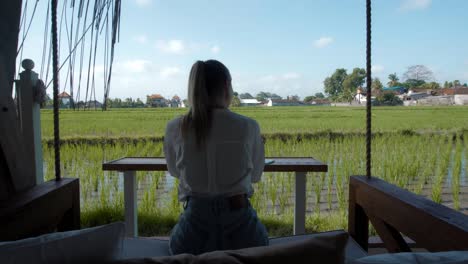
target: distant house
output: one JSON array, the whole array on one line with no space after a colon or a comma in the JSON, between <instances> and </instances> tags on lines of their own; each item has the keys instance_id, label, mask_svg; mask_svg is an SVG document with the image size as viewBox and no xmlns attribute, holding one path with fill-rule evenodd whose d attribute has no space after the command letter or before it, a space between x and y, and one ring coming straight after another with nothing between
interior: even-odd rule
<instances>
[{"instance_id":1,"label":"distant house","mask_svg":"<svg viewBox=\"0 0 468 264\"><path fill-rule=\"evenodd\" d=\"M185 107L185 106L182 100L176 95L174 95L172 99L169 101L169 105L172 109L173 108Z\"/></svg>"},{"instance_id":2,"label":"distant house","mask_svg":"<svg viewBox=\"0 0 468 264\"><path fill-rule=\"evenodd\" d=\"M256 99L240 99L240 102L241 106L257 106L262 104L262 102L261 102Z\"/></svg>"},{"instance_id":3,"label":"distant house","mask_svg":"<svg viewBox=\"0 0 468 264\"><path fill-rule=\"evenodd\" d=\"M432 94L425 92L415 92L412 90L411 90L401 99L408 101L415 101L429 96Z\"/></svg>"},{"instance_id":4,"label":"distant house","mask_svg":"<svg viewBox=\"0 0 468 264\"><path fill-rule=\"evenodd\" d=\"M148 95L147 98L147 104L151 107L166 107L168 106L167 101L164 97L159 94L155 94L151 95Z\"/></svg>"},{"instance_id":5,"label":"distant house","mask_svg":"<svg viewBox=\"0 0 468 264\"><path fill-rule=\"evenodd\" d=\"M331 105L331 102L327 99L315 99L309 102L310 105L319 106L327 106Z\"/></svg>"},{"instance_id":6,"label":"distant house","mask_svg":"<svg viewBox=\"0 0 468 264\"><path fill-rule=\"evenodd\" d=\"M71 97L67 92L63 91L62 93L58 94L58 99L60 103L63 107L70 107L71 102L72 98Z\"/></svg>"},{"instance_id":7,"label":"distant house","mask_svg":"<svg viewBox=\"0 0 468 264\"><path fill-rule=\"evenodd\" d=\"M92 100L87 102L86 103L86 108L102 108L103 104L96 100Z\"/></svg>"},{"instance_id":8,"label":"distant house","mask_svg":"<svg viewBox=\"0 0 468 264\"><path fill-rule=\"evenodd\" d=\"M305 105L304 103L299 101L293 100L275 99L268 99L266 106L300 106Z\"/></svg>"},{"instance_id":9,"label":"distant house","mask_svg":"<svg viewBox=\"0 0 468 264\"><path fill-rule=\"evenodd\" d=\"M468 87L458 86L453 88L449 88L441 89L439 93L439 94L444 95L459 95L468 94Z\"/></svg>"}]
</instances>

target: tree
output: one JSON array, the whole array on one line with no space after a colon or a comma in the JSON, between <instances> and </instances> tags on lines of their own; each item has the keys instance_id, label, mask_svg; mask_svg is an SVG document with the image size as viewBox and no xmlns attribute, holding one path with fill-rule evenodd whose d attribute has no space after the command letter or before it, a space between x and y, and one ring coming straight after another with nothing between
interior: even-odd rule
<instances>
[{"instance_id":1,"label":"tree","mask_svg":"<svg viewBox=\"0 0 468 264\"><path fill-rule=\"evenodd\" d=\"M241 104L239 97L235 96L234 96L231 102L230 106L235 107L239 107Z\"/></svg>"},{"instance_id":2,"label":"tree","mask_svg":"<svg viewBox=\"0 0 468 264\"><path fill-rule=\"evenodd\" d=\"M383 84L381 82L379 78L374 78L373 83L372 81L372 85L371 87L372 93L379 94L380 94L381 91L382 93L383 88Z\"/></svg>"},{"instance_id":3,"label":"tree","mask_svg":"<svg viewBox=\"0 0 468 264\"><path fill-rule=\"evenodd\" d=\"M379 106L392 106L403 105L403 101L399 98L393 93L384 93L376 98L376 100L375 104Z\"/></svg>"},{"instance_id":4,"label":"tree","mask_svg":"<svg viewBox=\"0 0 468 264\"><path fill-rule=\"evenodd\" d=\"M436 90L441 88L440 84L436 82L429 82L431 83L426 83L420 86L422 88L430 90Z\"/></svg>"},{"instance_id":5,"label":"tree","mask_svg":"<svg viewBox=\"0 0 468 264\"><path fill-rule=\"evenodd\" d=\"M256 95L256 99L259 101L264 101L270 98L273 99L282 99L281 96L280 96L276 94L267 92L263 92L261 91Z\"/></svg>"},{"instance_id":6,"label":"tree","mask_svg":"<svg viewBox=\"0 0 468 264\"><path fill-rule=\"evenodd\" d=\"M356 93L357 88L362 86L364 84L366 76L366 72L365 69L359 68L354 68L352 73L347 76L343 82L343 92L341 96L341 99L345 101L350 102L353 100L354 96Z\"/></svg>"},{"instance_id":7,"label":"tree","mask_svg":"<svg viewBox=\"0 0 468 264\"><path fill-rule=\"evenodd\" d=\"M138 97L135 103L135 107L140 108L146 107L145 106L145 105L143 101L139 98Z\"/></svg>"},{"instance_id":8,"label":"tree","mask_svg":"<svg viewBox=\"0 0 468 264\"><path fill-rule=\"evenodd\" d=\"M399 79L396 73L395 73L388 75L389 82L386 84L390 87L398 86L399 82Z\"/></svg>"},{"instance_id":9,"label":"tree","mask_svg":"<svg viewBox=\"0 0 468 264\"><path fill-rule=\"evenodd\" d=\"M461 86L461 82L459 80L455 80L453 83L454 87L456 87Z\"/></svg>"},{"instance_id":10,"label":"tree","mask_svg":"<svg viewBox=\"0 0 468 264\"><path fill-rule=\"evenodd\" d=\"M445 89L450 88L448 81L445 81L443 86Z\"/></svg>"},{"instance_id":11,"label":"tree","mask_svg":"<svg viewBox=\"0 0 468 264\"><path fill-rule=\"evenodd\" d=\"M420 87L426 84L427 83L423 80L411 79L407 79L403 85L404 86L409 89Z\"/></svg>"},{"instance_id":12,"label":"tree","mask_svg":"<svg viewBox=\"0 0 468 264\"><path fill-rule=\"evenodd\" d=\"M320 98L321 99L325 98L325 95L323 93L319 92L320 93L316 93L315 96L316 98Z\"/></svg>"},{"instance_id":13,"label":"tree","mask_svg":"<svg viewBox=\"0 0 468 264\"><path fill-rule=\"evenodd\" d=\"M304 98L304 102L308 103L314 100L315 98L316 100L316 96L307 96Z\"/></svg>"},{"instance_id":14,"label":"tree","mask_svg":"<svg viewBox=\"0 0 468 264\"><path fill-rule=\"evenodd\" d=\"M468 84L466 83L463 84L464 87L468 87Z\"/></svg>"},{"instance_id":15,"label":"tree","mask_svg":"<svg viewBox=\"0 0 468 264\"><path fill-rule=\"evenodd\" d=\"M347 75L346 69L340 68L342 69L336 69L336 70L331 76L326 78L324 81L324 91L327 95L331 97L332 100L336 100L340 96L343 91L343 83L346 79Z\"/></svg>"},{"instance_id":16,"label":"tree","mask_svg":"<svg viewBox=\"0 0 468 264\"><path fill-rule=\"evenodd\" d=\"M249 93L243 93L239 95L239 98L242 99L254 99L254 97Z\"/></svg>"},{"instance_id":17,"label":"tree","mask_svg":"<svg viewBox=\"0 0 468 264\"><path fill-rule=\"evenodd\" d=\"M298 95L294 95L292 96L288 96L289 100L296 101L300 101L300 97Z\"/></svg>"},{"instance_id":18,"label":"tree","mask_svg":"<svg viewBox=\"0 0 468 264\"><path fill-rule=\"evenodd\" d=\"M404 74L404 78L406 81L411 79L419 81L423 81L425 82L432 81L434 78L433 72L430 69L423 65L414 65L409 67L408 67L407 71Z\"/></svg>"}]
</instances>

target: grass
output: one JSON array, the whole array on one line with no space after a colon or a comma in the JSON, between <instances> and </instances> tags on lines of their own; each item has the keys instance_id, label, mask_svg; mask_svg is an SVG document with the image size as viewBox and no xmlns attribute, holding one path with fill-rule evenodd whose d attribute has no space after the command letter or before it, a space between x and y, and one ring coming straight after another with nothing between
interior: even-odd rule
<instances>
[{"instance_id":1,"label":"grass","mask_svg":"<svg viewBox=\"0 0 468 264\"><path fill-rule=\"evenodd\" d=\"M262 132L266 136L265 151L267 156L312 156L329 164L329 172L307 175L308 182L306 187L308 195L306 229L311 232L346 228L349 175L365 174L364 108L307 107L239 108L233 110L259 120ZM372 144L372 174L387 181L460 210L464 208L460 194L467 189L464 178L467 173L468 117L466 107L412 108L395 107L391 108L376 108L373 112L375 133ZM124 156L163 156L161 138L167 120L183 113L180 109L146 109L142 110L113 110L108 112L94 111L81 112L62 111L61 133L65 139L62 143L62 169L64 177L80 177L82 213L81 221L84 228L123 219L123 179L115 172L102 172L101 163ZM177 182L170 183L163 172L137 172L139 203L139 230L141 234L150 236L168 235L183 208L177 199ZM263 223L267 226L271 236L292 235L294 173L265 173L261 182L254 185L255 193L251 201ZM45 110L42 117L43 127L45 173L48 179L53 178L53 148L47 143L51 136L51 112Z\"/></svg>"}]
</instances>

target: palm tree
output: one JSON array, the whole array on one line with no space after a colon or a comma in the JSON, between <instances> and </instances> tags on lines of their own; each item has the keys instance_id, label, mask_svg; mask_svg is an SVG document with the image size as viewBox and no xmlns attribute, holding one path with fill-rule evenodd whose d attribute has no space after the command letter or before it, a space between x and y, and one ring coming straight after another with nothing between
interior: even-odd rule
<instances>
[{"instance_id":1,"label":"palm tree","mask_svg":"<svg viewBox=\"0 0 468 264\"><path fill-rule=\"evenodd\" d=\"M390 87L392 87L397 86L399 79L400 78L398 78L396 73L395 73L388 75L388 79L391 80L386 84Z\"/></svg>"}]
</instances>

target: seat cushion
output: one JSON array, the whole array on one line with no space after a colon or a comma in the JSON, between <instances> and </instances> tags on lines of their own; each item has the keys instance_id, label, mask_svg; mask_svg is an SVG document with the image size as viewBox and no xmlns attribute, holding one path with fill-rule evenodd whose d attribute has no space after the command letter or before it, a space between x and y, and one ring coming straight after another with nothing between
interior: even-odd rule
<instances>
[{"instance_id":1,"label":"seat cushion","mask_svg":"<svg viewBox=\"0 0 468 264\"><path fill-rule=\"evenodd\" d=\"M420 253L405 253L383 254L375 255L357 259L349 263L352 264L375 264L379 263L390 264L398 264L402 263L407 264L418 263L430 264L434 263L441 264L464 264L468 263L468 251L448 251L449 252L426 253L428 252Z\"/></svg>"},{"instance_id":2,"label":"seat cushion","mask_svg":"<svg viewBox=\"0 0 468 264\"><path fill-rule=\"evenodd\" d=\"M363 250L355 240L349 237L345 248L345 256L346 260L351 260L367 256L367 252ZM272 238L270 240L270 245L282 244L291 242L296 241L301 241L317 235L318 234L326 234L331 235L338 234L343 231L330 231L326 232L323 232L315 234L298 235L282 237Z\"/></svg>"},{"instance_id":3,"label":"seat cushion","mask_svg":"<svg viewBox=\"0 0 468 264\"><path fill-rule=\"evenodd\" d=\"M124 243L124 248L123 257L124 259L156 257L169 256L169 251L168 240L153 239L145 238L125 238ZM367 253L349 236L345 249L345 257L347 261L367 256ZM297 241L302 241L318 235L316 234L309 234L305 235L300 235L283 237L271 238L270 241L270 245L278 245L285 244ZM329 232L323 232L318 234L336 235L344 231L331 231Z\"/></svg>"},{"instance_id":4,"label":"seat cushion","mask_svg":"<svg viewBox=\"0 0 468 264\"><path fill-rule=\"evenodd\" d=\"M107 225L79 230L53 233L31 238L9 242L4 242L0 243L0 262L3 264L40 263L62 263L66 264L77 263L93 263L120 259L123 247L123 239L125 231L125 224L121 222Z\"/></svg>"}]
</instances>

